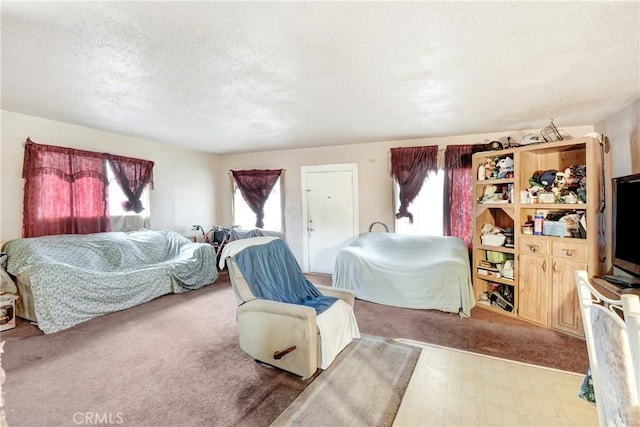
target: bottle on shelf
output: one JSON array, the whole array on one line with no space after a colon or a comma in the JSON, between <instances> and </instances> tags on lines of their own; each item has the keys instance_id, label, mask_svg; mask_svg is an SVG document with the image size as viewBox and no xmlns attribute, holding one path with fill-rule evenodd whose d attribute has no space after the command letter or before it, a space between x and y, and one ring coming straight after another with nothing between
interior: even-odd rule
<instances>
[{"instance_id":1,"label":"bottle on shelf","mask_svg":"<svg viewBox=\"0 0 640 427\"><path fill-rule=\"evenodd\" d=\"M534 235L542 235L543 233L543 224L544 218L542 214L536 213L534 217Z\"/></svg>"}]
</instances>

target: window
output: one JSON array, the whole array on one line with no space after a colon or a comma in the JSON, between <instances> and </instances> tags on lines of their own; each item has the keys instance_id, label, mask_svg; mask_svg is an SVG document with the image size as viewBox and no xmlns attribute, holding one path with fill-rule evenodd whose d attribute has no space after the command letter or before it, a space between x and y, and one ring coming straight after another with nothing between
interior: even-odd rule
<instances>
[{"instance_id":1,"label":"window","mask_svg":"<svg viewBox=\"0 0 640 427\"><path fill-rule=\"evenodd\" d=\"M444 171L440 169L436 172L430 172L427 176L419 193L409 207L413 215L414 222L410 223L409 219L405 217L395 220L395 232L399 234L434 235L443 235L443 199ZM399 185L394 180L394 198L395 202L394 211L397 212L399 208Z\"/></svg>"},{"instance_id":2,"label":"window","mask_svg":"<svg viewBox=\"0 0 640 427\"><path fill-rule=\"evenodd\" d=\"M23 175L25 182L23 216L23 237L36 237L46 235L95 233L109 231L116 217L137 220L148 217L148 211L143 216L127 212L141 213L145 210L144 203L148 204L149 197L148 192L142 196L148 186L153 186L153 171L154 162L150 161L83 150L39 144L35 143L28 138L25 144Z\"/></svg>"},{"instance_id":3,"label":"window","mask_svg":"<svg viewBox=\"0 0 640 427\"><path fill-rule=\"evenodd\" d=\"M108 219L104 170L104 161L101 154L82 150L39 144L27 139L25 146L23 173L25 179L23 217L23 237L36 237L48 235L71 234L83 234L109 231Z\"/></svg>"},{"instance_id":4,"label":"window","mask_svg":"<svg viewBox=\"0 0 640 427\"><path fill-rule=\"evenodd\" d=\"M149 185L145 186L140 197L140 200L145 209L140 213L136 213L132 210L126 211L122 205L122 203L128 200L121 187L116 180L115 175L109 162L107 162L108 194L108 212L111 217L126 216L139 216L143 218L147 218L150 217L150 204Z\"/></svg>"},{"instance_id":5,"label":"window","mask_svg":"<svg viewBox=\"0 0 640 427\"><path fill-rule=\"evenodd\" d=\"M270 192L264 206L264 225L262 228L265 230L283 232L283 193L281 185L281 177L279 177ZM256 214L252 210L244 199L235 180L233 180L233 225L238 226L244 229L252 229L256 228Z\"/></svg>"}]
</instances>

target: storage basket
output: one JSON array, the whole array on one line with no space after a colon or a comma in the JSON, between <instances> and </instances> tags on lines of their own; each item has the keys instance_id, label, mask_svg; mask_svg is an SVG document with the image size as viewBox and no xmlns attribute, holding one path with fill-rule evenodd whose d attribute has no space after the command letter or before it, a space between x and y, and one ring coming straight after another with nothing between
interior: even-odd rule
<instances>
[{"instance_id":1,"label":"storage basket","mask_svg":"<svg viewBox=\"0 0 640 427\"><path fill-rule=\"evenodd\" d=\"M543 235L565 237L570 235L568 232L567 223L563 221L543 221Z\"/></svg>"},{"instance_id":2,"label":"storage basket","mask_svg":"<svg viewBox=\"0 0 640 427\"><path fill-rule=\"evenodd\" d=\"M482 243L483 245L496 246L501 246L505 243L506 239L506 236L502 234L486 234L481 236Z\"/></svg>"}]
</instances>

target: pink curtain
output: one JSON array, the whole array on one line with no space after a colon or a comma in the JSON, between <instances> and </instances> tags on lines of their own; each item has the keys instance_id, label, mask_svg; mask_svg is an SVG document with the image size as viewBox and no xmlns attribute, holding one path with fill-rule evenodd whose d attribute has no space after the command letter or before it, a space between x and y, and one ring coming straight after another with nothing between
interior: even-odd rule
<instances>
[{"instance_id":1,"label":"pink curtain","mask_svg":"<svg viewBox=\"0 0 640 427\"><path fill-rule=\"evenodd\" d=\"M263 228L264 224L264 206L270 193L281 174L282 169L274 170L245 170L231 171L235 181L244 199L250 208L256 215L256 228Z\"/></svg>"},{"instance_id":2,"label":"pink curtain","mask_svg":"<svg viewBox=\"0 0 640 427\"><path fill-rule=\"evenodd\" d=\"M83 234L108 231L110 226L108 214L107 191L108 184L103 154L93 152L39 144L27 138L23 166L23 178L25 179L23 217L23 237L34 237L46 235L69 234Z\"/></svg>"},{"instance_id":3,"label":"pink curtain","mask_svg":"<svg viewBox=\"0 0 640 427\"><path fill-rule=\"evenodd\" d=\"M443 214L444 224L444 235L458 237L464 240L468 248L472 247L473 199L472 153L482 151L487 147L483 144L476 145L455 145L447 146L445 153L444 202L444 210Z\"/></svg>"},{"instance_id":4,"label":"pink curtain","mask_svg":"<svg viewBox=\"0 0 640 427\"><path fill-rule=\"evenodd\" d=\"M114 155L105 154L116 177L116 180L128 199L122 202L122 207L126 212L133 211L138 214L145 209L141 202L140 198L146 186L150 184L153 189L153 170L154 162L150 161Z\"/></svg>"},{"instance_id":5,"label":"pink curtain","mask_svg":"<svg viewBox=\"0 0 640 427\"><path fill-rule=\"evenodd\" d=\"M422 146L420 147L404 147L391 149L391 168L393 176L400 188L400 206L396 218L408 217L410 222L413 223L413 215L408 211L408 207L419 193L425 179L429 172L437 172L437 146Z\"/></svg>"}]
</instances>

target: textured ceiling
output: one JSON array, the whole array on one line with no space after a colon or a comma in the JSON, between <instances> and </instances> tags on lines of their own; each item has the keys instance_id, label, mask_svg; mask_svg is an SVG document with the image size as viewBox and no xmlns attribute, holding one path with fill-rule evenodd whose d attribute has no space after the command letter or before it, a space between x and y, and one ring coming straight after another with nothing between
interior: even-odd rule
<instances>
[{"instance_id":1,"label":"textured ceiling","mask_svg":"<svg viewBox=\"0 0 640 427\"><path fill-rule=\"evenodd\" d=\"M543 128L552 117L558 127L593 125L640 96L640 2L536 2L147 2L17 2L2 0L2 109L215 153L244 152Z\"/></svg>"}]
</instances>

